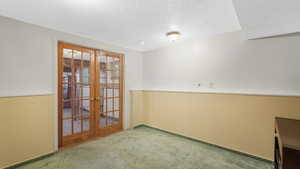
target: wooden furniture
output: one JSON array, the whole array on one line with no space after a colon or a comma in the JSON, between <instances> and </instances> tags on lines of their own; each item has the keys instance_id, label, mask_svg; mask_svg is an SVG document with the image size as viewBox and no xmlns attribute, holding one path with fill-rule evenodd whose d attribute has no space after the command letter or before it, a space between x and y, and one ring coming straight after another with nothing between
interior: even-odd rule
<instances>
[{"instance_id":1,"label":"wooden furniture","mask_svg":"<svg viewBox=\"0 0 300 169\"><path fill-rule=\"evenodd\" d=\"M84 141L84 140L98 136L103 136L122 130L123 106L124 70L124 57L122 54L114 53L102 50L93 49L65 43L59 42L58 45L58 99L59 147Z\"/></svg>"},{"instance_id":2,"label":"wooden furniture","mask_svg":"<svg viewBox=\"0 0 300 169\"><path fill-rule=\"evenodd\" d=\"M276 118L275 121L275 146L274 161L275 169L300 169L300 120L296 120L283 118Z\"/></svg>"}]
</instances>

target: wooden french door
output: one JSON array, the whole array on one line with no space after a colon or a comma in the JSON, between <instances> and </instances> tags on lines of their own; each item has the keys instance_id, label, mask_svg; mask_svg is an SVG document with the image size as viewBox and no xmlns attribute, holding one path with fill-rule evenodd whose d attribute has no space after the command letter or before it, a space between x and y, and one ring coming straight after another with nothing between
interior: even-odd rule
<instances>
[{"instance_id":1,"label":"wooden french door","mask_svg":"<svg viewBox=\"0 0 300 169\"><path fill-rule=\"evenodd\" d=\"M62 147L69 144L80 142L93 137L99 136L103 136L122 130L123 104L123 56L124 55L100 50L86 48L74 45L63 43L58 43L58 86L59 138L59 146Z\"/></svg>"}]
</instances>

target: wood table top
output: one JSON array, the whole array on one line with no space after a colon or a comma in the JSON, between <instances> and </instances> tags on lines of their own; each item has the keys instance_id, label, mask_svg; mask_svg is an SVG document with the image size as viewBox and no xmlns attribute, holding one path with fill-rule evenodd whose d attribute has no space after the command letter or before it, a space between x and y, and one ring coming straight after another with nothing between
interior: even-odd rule
<instances>
[{"instance_id":1,"label":"wood table top","mask_svg":"<svg viewBox=\"0 0 300 169\"><path fill-rule=\"evenodd\" d=\"M289 119L285 118L280 118L276 117L276 127L283 145L285 147L297 150L300 150L300 120Z\"/></svg>"}]
</instances>

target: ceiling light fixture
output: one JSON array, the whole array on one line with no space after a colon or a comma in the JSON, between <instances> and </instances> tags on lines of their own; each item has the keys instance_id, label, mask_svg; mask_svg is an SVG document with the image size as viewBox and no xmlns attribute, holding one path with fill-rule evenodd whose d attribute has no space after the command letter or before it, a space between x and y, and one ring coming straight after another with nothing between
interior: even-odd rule
<instances>
[{"instance_id":1,"label":"ceiling light fixture","mask_svg":"<svg viewBox=\"0 0 300 169\"><path fill-rule=\"evenodd\" d=\"M179 40L181 34L179 34L181 33L177 31L174 31L166 33L166 35L169 39L172 43L173 42Z\"/></svg>"}]
</instances>

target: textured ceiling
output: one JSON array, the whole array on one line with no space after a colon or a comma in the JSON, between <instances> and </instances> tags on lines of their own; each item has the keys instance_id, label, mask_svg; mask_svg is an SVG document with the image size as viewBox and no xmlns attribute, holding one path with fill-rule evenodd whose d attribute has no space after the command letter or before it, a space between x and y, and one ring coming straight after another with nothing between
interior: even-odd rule
<instances>
[{"instance_id":1,"label":"textured ceiling","mask_svg":"<svg viewBox=\"0 0 300 169\"><path fill-rule=\"evenodd\" d=\"M182 40L203 38L208 36L235 31L241 29L231 0L136 0L0 0L0 15L6 16L27 22L61 31L75 34L123 47L141 51L151 50L167 46L171 44L166 38L165 33L172 30L179 30L182 34ZM141 45L141 41L144 41L144 45Z\"/></svg>"},{"instance_id":2,"label":"textured ceiling","mask_svg":"<svg viewBox=\"0 0 300 169\"><path fill-rule=\"evenodd\" d=\"M250 39L279 35L298 32L300 31L300 0L233 0L236 11L243 31L247 38Z\"/></svg>"}]
</instances>

